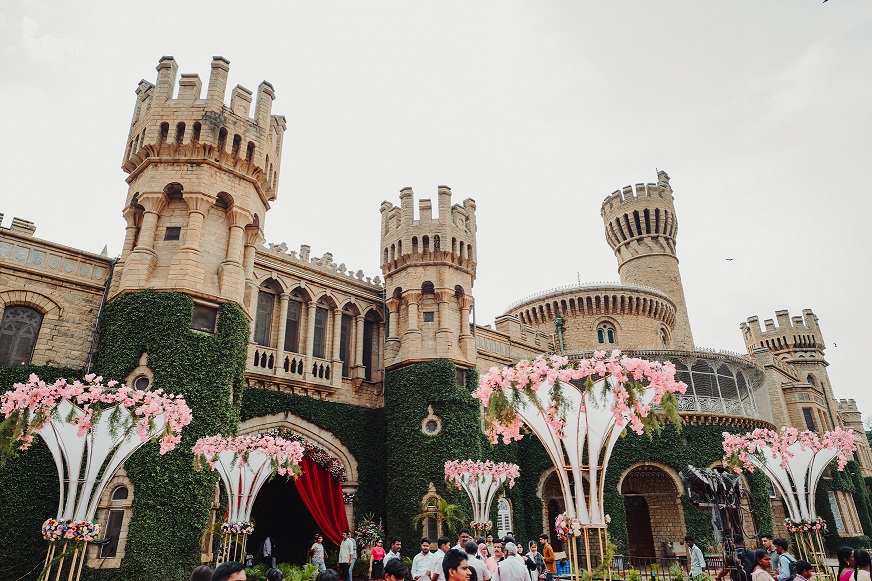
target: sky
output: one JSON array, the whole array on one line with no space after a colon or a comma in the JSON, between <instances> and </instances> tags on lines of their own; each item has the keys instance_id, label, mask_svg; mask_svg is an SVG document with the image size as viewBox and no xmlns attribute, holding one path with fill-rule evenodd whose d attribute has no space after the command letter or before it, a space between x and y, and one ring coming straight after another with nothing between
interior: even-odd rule
<instances>
[{"instance_id":1,"label":"sky","mask_svg":"<svg viewBox=\"0 0 872 581\"><path fill-rule=\"evenodd\" d=\"M464 1L194 2L5 1L0 8L0 107L5 113L0 151L0 213L35 221L39 237L95 252L120 253L124 234L125 173L120 169L139 80L155 81L159 57L173 54L182 73L198 73L206 85L213 54L231 60L228 90L238 83L252 90L265 78L277 89L273 112L287 117L278 197L264 223L267 242L311 245L313 256L331 252L335 261L373 277L379 273L379 205L385 199L399 206L399 190L411 185L417 198L434 198L438 184L451 186L456 204L473 197L478 207L476 320L488 324L517 299L556 286L588 281L617 281L617 261L606 243L599 211L603 198L627 184L656 181L657 167L670 173L679 225L677 251L696 345L745 352L738 325L752 315L773 319L776 310L814 309L827 344L828 372L837 396L855 398L865 416L872 415L872 389L851 370L872 355L866 335L872 324L867 230L872 204L866 181L872 152L872 4L866 0L755 0Z\"/></svg>"}]
</instances>

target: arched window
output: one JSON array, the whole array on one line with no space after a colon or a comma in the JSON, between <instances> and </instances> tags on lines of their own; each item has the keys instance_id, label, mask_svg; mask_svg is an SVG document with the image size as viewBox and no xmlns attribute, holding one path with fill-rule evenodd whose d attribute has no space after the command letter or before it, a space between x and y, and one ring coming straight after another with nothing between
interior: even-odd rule
<instances>
[{"instance_id":1,"label":"arched window","mask_svg":"<svg viewBox=\"0 0 872 581\"><path fill-rule=\"evenodd\" d=\"M126 533L125 518L128 514L132 506L132 498L130 490L126 484L121 484L110 490L108 499L104 496L100 506L101 511L106 510L103 514L105 519L104 537L110 541L106 544L100 546L98 559L114 559L123 557L124 540Z\"/></svg>"},{"instance_id":2,"label":"arched window","mask_svg":"<svg viewBox=\"0 0 872 581\"><path fill-rule=\"evenodd\" d=\"M342 362L342 377L350 377L350 346L351 332L353 319L350 315L343 313L341 317L340 354L340 358Z\"/></svg>"},{"instance_id":3,"label":"arched window","mask_svg":"<svg viewBox=\"0 0 872 581\"><path fill-rule=\"evenodd\" d=\"M501 537L505 536L509 531L513 531L512 524L512 520L511 507L507 499L503 497L498 499L497 531L497 535Z\"/></svg>"},{"instance_id":4,"label":"arched window","mask_svg":"<svg viewBox=\"0 0 872 581\"><path fill-rule=\"evenodd\" d=\"M327 309L320 307L316 308L314 323L314 330L313 357L324 358L326 338L326 331Z\"/></svg>"},{"instance_id":5,"label":"arched window","mask_svg":"<svg viewBox=\"0 0 872 581\"><path fill-rule=\"evenodd\" d=\"M616 341L616 336L614 327L609 323L603 323L598 326L597 331L597 335L598 343L603 344L614 344Z\"/></svg>"},{"instance_id":6,"label":"arched window","mask_svg":"<svg viewBox=\"0 0 872 581\"><path fill-rule=\"evenodd\" d=\"M660 337L661 347L665 348L669 346L669 342L667 333L666 333L665 329L660 329L659 333Z\"/></svg>"},{"instance_id":7,"label":"arched window","mask_svg":"<svg viewBox=\"0 0 872 581\"><path fill-rule=\"evenodd\" d=\"M270 346L272 321L275 301L275 294L262 290L258 292L257 310L256 315L254 341L259 345L266 346Z\"/></svg>"},{"instance_id":8,"label":"arched window","mask_svg":"<svg viewBox=\"0 0 872 581\"><path fill-rule=\"evenodd\" d=\"M812 375L808 375L806 381L806 383L812 386L816 386L815 380L813 376Z\"/></svg>"},{"instance_id":9,"label":"arched window","mask_svg":"<svg viewBox=\"0 0 872 581\"><path fill-rule=\"evenodd\" d=\"M288 352L299 353L299 338L301 311L301 305L298 301L291 299L288 304L286 323L286 330L284 340L284 351Z\"/></svg>"},{"instance_id":10,"label":"arched window","mask_svg":"<svg viewBox=\"0 0 872 581\"><path fill-rule=\"evenodd\" d=\"M20 366L30 364L33 352L44 315L35 310L27 307L7 307L0 322L0 365L13 366Z\"/></svg>"}]
</instances>

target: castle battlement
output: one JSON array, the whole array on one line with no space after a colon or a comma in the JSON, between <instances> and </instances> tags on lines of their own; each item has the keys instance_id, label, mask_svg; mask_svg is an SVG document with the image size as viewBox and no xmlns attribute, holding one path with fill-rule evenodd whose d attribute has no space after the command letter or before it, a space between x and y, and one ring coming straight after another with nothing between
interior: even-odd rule
<instances>
[{"instance_id":1,"label":"castle battlement","mask_svg":"<svg viewBox=\"0 0 872 581\"><path fill-rule=\"evenodd\" d=\"M355 271L346 267L344 263L336 264L332 253L326 251L321 257L311 256L311 245L301 244L299 252L290 250L284 242L277 244L270 243L267 247L259 247L258 252L263 256L267 256L285 263L292 263L315 269L330 274L347 282L352 282L376 290L383 289L383 284L380 276L369 277L361 270Z\"/></svg>"},{"instance_id":2,"label":"castle battlement","mask_svg":"<svg viewBox=\"0 0 872 581\"><path fill-rule=\"evenodd\" d=\"M601 215L605 215L625 203L646 198L658 198L671 200L672 194L671 188L655 183L636 183L638 184L624 186L623 188L614 192L604 199L601 209Z\"/></svg>"},{"instance_id":3,"label":"castle battlement","mask_svg":"<svg viewBox=\"0 0 872 581\"><path fill-rule=\"evenodd\" d=\"M740 324L746 346L751 350L758 348L767 348L774 352L793 350L805 351L810 350L823 351L825 344L818 323L818 319L811 309L804 309L801 316L791 317L787 310L775 311L776 319L767 319L763 321L763 328L761 329L759 317L755 316L748 317L747 321Z\"/></svg>"},{"instance_id":4,"label":"castle battlement","mask_svg":"<svg viewBox=\"0 0 872 581\"><path fill-rule=\"evenodd\" d=\"M414 220L414 193L411 187L403 188L400 192L401 205L398 207L387 201L383 202L380 209L382 218L382 268L385 273L406 262L431 261L446 261L473 270L475 261L476 205L472 198L465 199L462 205L451 203L451 189L446 186L438 186L438 218L434 218L432 200L428 198L418 200L419 218Z\"/></svg>"},{"instance_id":5,"label":"castle battlement","mask_svg":"<svg viewBox=\"0 0 872 581\"><path fill-rule=\"evenodd\" d=\"M0 213L0 228L5 231L31 237L35 234L36 228L34 222L22 219L14 216L12 222L9 227L2 228L2 222L4 217L4 213Z\"/></svg>"},{"instance_id":6,"label":"castle battlement","mask_svg":"<svg viewBox=\"0 0 872 581\"><path fill-rule=\"evenodd\" d=\"M162 160L194 159L213 163L247 177L257 185L266 200L275 200L278 183L283 133L286 128L285 117L270 114L275 93L272 85L265 80L259 84L256 93L238 84L232 91L229 106L224 103L230 61L222 57L213 57L211 73L205 96L202 95L202 82L197 74L182 74L177 84L178 68L173 57L163 56L157 67L158 76L155 85L142 79L136 90L137 98L122 166L127 173L134 174L156 157Z\"/></svg>"}]
</instances>

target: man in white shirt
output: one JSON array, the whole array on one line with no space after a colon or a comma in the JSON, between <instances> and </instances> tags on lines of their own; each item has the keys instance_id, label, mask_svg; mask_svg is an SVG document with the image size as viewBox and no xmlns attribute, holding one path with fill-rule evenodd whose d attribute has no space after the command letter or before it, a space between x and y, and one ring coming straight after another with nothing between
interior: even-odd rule
<instances>
[{"instance_id":1,"label":"man in white shirt","mask_svg":"<svg viewBox=\"0 0 872 581\"><path fill-rule=\"evenodd\" d=\"M447 553L443 560L442 575L445 581L470 581L472 572L468 561L466 552L455 549L451 549Z\"/></svg>"},{"instance_id":2,"label":"man in white shirt","mask_svg":"<svg viewBox=\"0 0 872 581\"><path fill-rule=\"evenodd\" d=\"M472 540L471 531L467 528L461 528L458 534L458 541L456 545L451 548L457 549L465 553L465 548L466 542Z\"/></svg>"},{"instance_id":3,"label":"man in white shirt","mask_svg":"<svg viewBox=\"0 0 872 581\"><path fill-rule=\"evenodd\" d=\"M352 543L351 558L348 580L346 581L352 581L353 575L353 571L354 567L357 557L357 548L355 536L356 532L352 530L349 534L349 539Z\"/></svg>"},{"instance_id":4,"label":"man in white shirt","mask_svg":"<svg viewBox=\"0 0 872 581\"><path fill-rule=\"evenodd\" d=\"M425 537L421 539L421 552L413 558L411 573L412 581L431 581L427 573L430 571L433 555L430 551L430 542L429 538Z\"/></svg>"},{"instance_id":5,"label":"man in white shirt","mask_svg":"<svg viewBox=\"0 0 872 581\"><path fill-rule=\"evenodd\" d=\"M476 571L476 581L490 581L492 575L488 569L483 559L477 557L478 547L474 541L468 541L465 547L465 551L467 554L467 559L470 567Z\"/></svg>"},{"instance_id":6,"label":"man in white shirt","mask_svg":"<svg viewBox=\"0 0 872 581\"><path fill-rule=\"evenodd\" d=\"M350 538L349 531L343 531L343 539L340 545L339 556L340 579L343 581L348 581L350 573L350 568L353 543Z\"/></svg>"},{"instance_id":7,"label":"man in white shirt","mask_svg":"<svg viewBox=\"0 0 872 581\"><path fill-rule=\"evenodd\" d=\"M524 563L523 558L518 556L517 545L512 542L505 542L506 558L497 563L497 567L494 577L495 581L529 581L528 570Z\"/></svg>"},{"instance_id":8,"label":"man in white shirt","mask_svg":"<svg viewBox=\"0 0 872 581\"><path fill-rule=\"evenodd\" d=\"M383 565L387 565L388 562L395 559L402 561L400 557L401 545L401 541L399 537L395 536L390 538L390 549L383 559Z\"/></svg>"},{"instance_id":9,"label":"man in white shirt","mask_svg":"<svg viewBox=\"0 0 872 581\"><path fill-rule=\"evenodd\" d=\"M449 550L450 540L447 536L438 537L437 544L438 549L434 554L429 573L430 581L436 581L440 580L445 581L442 569L443 560L446 553Z\"/></svg>"},{"instance_id":10,"label":"man in white shirt","mask_svg":"<svg viewBox=\"0 0 872 581\"><path fill-rule=\"evenodd\" d=\"M685 542L689 554L690 562L690 577L693 578L701 574L706 566L704 555L699 546L695 544L695 538L691 535L687 535L685 538Z\"/></svg>"}]
</instances>

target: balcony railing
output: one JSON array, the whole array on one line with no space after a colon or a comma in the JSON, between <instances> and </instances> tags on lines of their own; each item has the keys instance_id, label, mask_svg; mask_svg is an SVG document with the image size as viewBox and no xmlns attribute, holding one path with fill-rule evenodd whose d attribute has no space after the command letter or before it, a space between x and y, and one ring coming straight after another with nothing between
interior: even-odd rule
<instances>
[{"instance_id":1,"label":"balcony railing","mask_svg":"<svg viewBox=\"0 0 872 581\"><path fill-rule=\"evenodd\" d=\"M248 356L246 368L247 372L263 375L271 375L281 379L294 380L324 386L337 387L341 386L341 363L335 363L329 360L290 352L279 355L277 349L254 344L250 344L248 350Z\"/></svg>"}]
</instances>

